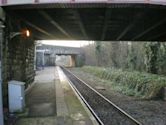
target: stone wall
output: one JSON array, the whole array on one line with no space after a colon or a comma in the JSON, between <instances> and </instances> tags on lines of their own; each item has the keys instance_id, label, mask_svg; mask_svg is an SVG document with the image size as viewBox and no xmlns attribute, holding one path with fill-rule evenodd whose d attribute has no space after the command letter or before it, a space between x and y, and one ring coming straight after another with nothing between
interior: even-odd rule
<instances>
[{"instance_id":1,"label":"stone wall","mask_svg":"<svg viewBox=\"0 0 166 125\"><path fill-rule=\"evenodd\" d=\"M10 34L13 32L20 32L23 27L22 24L11 18L7 17L6 20L6 28L4 29L3 38L4 36L2 51L2 72L3 88L4 104L7 105L8 103L7 98L8 88L8 84L7 84L9 80L15 80L22 81L26 83L26 87L31 83L34 81L35 72L34 69L34 42L33 38L26 38L19 35L12 38L10 38Z\"/></svg>"}]
</instances>

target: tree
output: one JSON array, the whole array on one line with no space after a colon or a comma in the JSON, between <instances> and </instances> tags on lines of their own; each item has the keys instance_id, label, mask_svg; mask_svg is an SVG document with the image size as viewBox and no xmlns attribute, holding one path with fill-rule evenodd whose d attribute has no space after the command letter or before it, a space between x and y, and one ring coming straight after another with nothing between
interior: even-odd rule
<instances>
[{"instance_id":1,"label":"tree","mask_svg":"<svg viewBox=\"0 0 166 125\"><path fill-rule=\"evenodd\" d=\"M145 43L145 58L146 70L147 72L157 74L158 72L158 67L157 64L158 60L157 56L158 58L158 54L160 47L160 43L158 42L149 42Z\"/></svg>"},{"instance_id":2,"label":"tree","mask_svg":"<svg viewBox=\"0 0 166 125\"><path fill-rule=\"evenodd\" d=\"M97 41L98 42L94 42L96 43L96 47L95 51L97 60L97 65L100 66L101 66L101 60L100 62L101 58L100 60L101 56L101 42Z\"/></svg>"}]
</instances>

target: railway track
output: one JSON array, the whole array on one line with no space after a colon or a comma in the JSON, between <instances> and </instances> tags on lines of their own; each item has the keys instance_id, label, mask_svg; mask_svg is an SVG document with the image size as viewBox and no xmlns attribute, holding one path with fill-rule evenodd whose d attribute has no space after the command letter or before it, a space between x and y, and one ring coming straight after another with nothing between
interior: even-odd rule
<instances>
[{"instance_id":1,"label":"railway track","mask_svg":"<svg viewBox=\"0 0 166 125\"><path fill-rule=\"evenodd\" d=\"M105 97L90 86L73 74L70 71L63 67L61 67L61 68L67 77L70 82L70 83L75 90L83 101L87 106L96 119L99 123L101 125L143 125L135 119L117 106L112 102Z\"/></svg>"}]
</instances>

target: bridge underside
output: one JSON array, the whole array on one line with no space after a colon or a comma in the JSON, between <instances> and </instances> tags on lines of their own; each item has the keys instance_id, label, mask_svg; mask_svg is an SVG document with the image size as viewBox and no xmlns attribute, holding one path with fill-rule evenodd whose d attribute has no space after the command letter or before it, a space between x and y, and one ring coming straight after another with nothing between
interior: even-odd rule
<instances>
[{"instance_id":1,"label":"bridge underside","mask_svg":"<svg viewBox=\"0 0 166 125\"><path fill-rule=\"evenodd\" d=\"M43 39L73 40L86 40L109 41L120 41L118 40L125 41L166 41L166 6L159 5L137 4L46 4L42 5L32 5L4 7L8 16L12 17L14 19L19 23L23 25L20 26L30 29L36 40Z\"/></svg>"}]
</instances>

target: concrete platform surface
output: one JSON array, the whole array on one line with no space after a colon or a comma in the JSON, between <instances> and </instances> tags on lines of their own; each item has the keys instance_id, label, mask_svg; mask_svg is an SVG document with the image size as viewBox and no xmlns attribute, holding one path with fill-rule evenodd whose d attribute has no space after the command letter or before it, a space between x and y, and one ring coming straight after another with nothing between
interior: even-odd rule
<instances>
[{"instance_id":1,"label":"concrete platform surface","mask_svg":"<svg viewBox=\"0 0 166 125\"><path fill-rule=\"evenodd\" d=\"M37 74L35 81L36 82L34 86L29 90L26 96L26 106L28 109L28 115L24 117L20 117L16 124L17 125L92 125L95 123L91 116L90 115L85 109L77 97L68 83L62 71L57 67L48 67L41 71L38 71Z\"/></svg>"}]
</instances>

